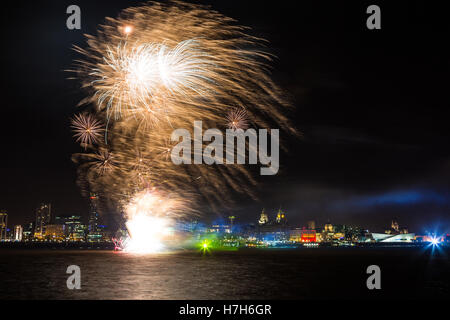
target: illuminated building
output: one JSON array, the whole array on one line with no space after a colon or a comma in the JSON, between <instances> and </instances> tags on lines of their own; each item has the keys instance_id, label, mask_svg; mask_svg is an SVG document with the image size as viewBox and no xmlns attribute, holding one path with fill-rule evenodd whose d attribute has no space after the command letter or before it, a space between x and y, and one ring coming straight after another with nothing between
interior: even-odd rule
<instances>
[{"instance_id":1,"label":"illuminated building","mask_svg":"<svg viewBox=\"0 0 450 320\"><path fill-rule=\"evenodd\" d=\"M332 233L334 232L334 228L332 224L328 223L326 224L325 224L324 228L324 232L328 232Z\"/></svg>"},{"instance_id":2,"label":"illuminated building","mask_svg":"<svg viewBox=\"0 0 450 320\"><path fill-rule=\"evenodd\" d=\"M392 220L390 229L386 230L384 234L382 233L372 233L370 236L374 241L379 242L411 242L415 240L415 234L413 233L408 233L408 232L407 228L400 228L398 223L396 220Z\"/></svg>"},{"instance_id":3,"label":"illuminated building","mask_svg":"<svg viewBox=\"0 0 450 320\"><path fill-rule=\"evenodd\" d=\"M67 240L72 241L84 241L86 237L86 227L81 220L81 216L75 215L69 215L65 216L59 216L55 218L56 224L63 225L64 233Z\"/></svg>"},{"instance_id":4,"label":"illuminated building","mask_svg":"<svg viewBox=\"0 0 450 320\"><path fill-rule=\"evenodd\" d=\"M98 209L98 198L97 194L91 192L90 197L90 209L88 225L88 229L87 240L91 242L96 242L101 241L102 237L102 236L98 229L98 222L99 218Z\"/></svg>"},{"instance_id":5,"label":"illuminated building","mask_svg":"<svg viewBox=\"0 0 450 320\"><path fill-rule=\"evenodd\" d=\"M393 242L411 242L415 239L415 235L414 233L402 234L398 234L392 235L394 234L378 233L371 233L371 237L372 237L374 241L379 242L388 242L386 243Z\"/></svg>"},{"instance_id":6,"label":"illuminated building","mask_svg":"<svg viewBox=\"0 0 450 320\"><path fill-rule=\"evenodd\" d=\"M264 225L268 223L269 223L268 215L266 214L264 209L263 208L261 215L260 214L260 219L258 221L259 225Z\"/></svg>"},{"instance_id":7,"label":"illuminated building","mask_svg":"<svg viewBox=\"0 0 450 320\"><path fill-rule=\"evenodd\" d=\"M35 223L31 222L25 226L23 230L23 240L25 241L29 241L33 239L34 234L33 230L34 228L34 224Z\"/></svg>"},{"instance_id":8,"label":"illuminated building","mask_svg":"<svg viewBox=\"0 0 450 320\"><path fill-rule=\"evenodd\" d=\"M42 204L37 208L36 213L36 220L34 236L38 239L43 239L45 235L46 227L46 226L50 224L51 218L51 204Z\"/></svg>"},{"instance_id":9,"label":"illuminated building","mask_svg":"<svg viewBox=\"0 0 450 320\"><path fill-rule=\"evenodd\" d=\"M107 230L107 226L103 225L98 225L97 228L97 233L99 236L99 241L110 241L111 239L111 235L109 231Z\"/></svg>"},{"instance_id":10,"label":"illuminated building","mask_svg":"<svg viewBox=\"0 0 450 320\"><path fill-rule=\"evenodd\" d=\"M233 230L233 224L236 217L234 216L229 216L228 218L230 221L230 229L232 233Z\"/></svg>"},{"instance_id":11,"label":"illuminated building","mask_svg":"<svg viewBox=\"0 0 450 320\"><path fill-rule=\"evenodd\" d=\"M335 236L335 227L330 223L326 223L328 224L325 224L320 236L320 240L324 242L332 242L336 239Z\"/></svg>"},{"instance_id":12,"label":"illuminated building","mask_svg":"<svg viewBox=\"0 0 450 320\"><path fill-rule=\"evenodd\" d=\"M211 227L209 228L209 232L222 234L225 233L231 233L231 226L227 224L226 224L221 220L220 220L212 223Z\"/></svg>"},{"instance_id":13,"label":"illuminated building","mask_svg":"<svg viewBox=\"0 0 450 320\"><path fill-rule=\"evenodd\" d=\"M289 240L293 242L306 243L312 242L316 242L317 241L316 236L316 232L317 231L313 230L300 229L290 230L290 236Z\"/></svg>"},{"instance_id":14,"label":"illuminated building","mask_svg":"<svg viewBox=\"0 0 450 320\"><path fill-rule=\"evenodd\" d=\"M6 211L2 210L1 212L0 210L0 241L2 240L6 240L7 238L7 225L8 215Z\"/></svg>"},{"instance_id":15,"label":"illuminated building","mask_svg":"<svg viewBox=\"0 0 450 320\"><path fill-rule=\"evenodd\" d=\"M323 242L324 240L322 236L322 233L317 233L316 231L316 242Z\"/></svg>"},{"instance_id":16,"label":"illuminated building","mask_svg":"<svg viewBox=\"0 0 450 320\"><path fill-rule=\"evenodd\" d=\"M392 220L390 229L388 229L384 232L387 234L393 234L395 235L400 233L403 234L407 234L409 233L407 228L406 227L402 227L400 228L398 223L396 220Z\"/></svg>"},{"instance_id":17,"label":"illuminated building","mask_svg":"<svg viewBox=\"0 0 450 320\"><path fill-rule=\"evenodd\" d=\"M316 242L316 234L315 230L302 230L301 238L301 242Z\"/></svg>"},{"instance_id":18,"label":"illuminated building","mask_svg":"<svg viewBox=\"0 0 450 320\"><path fill-rule=\"evenodd\" d=\"M22 241L23 235L23 227L20 225L16 225L14 229L14 241Z\"/></svg>"},{"instance_id":19,"label":"illuminated building","mask_svg":"<svg viewBox=\"0 0 450 320\"><path fill-rule=\"evenodd\" d=\"M287 219L284 212L280 208L278 212L277 211L276 222L279 224L285 224L287 223Z\"/></svg>"},{"instance_id":20,"label":"illuminated building","mask_svg":"<svg viewBox=\"0 0 450 320\"><path fill-rule=\"evenodd\" d=\"M290 231L288 228L287 219L285 214L281 209L277 212L276 219L270 222L264 210L261 214L258 227L255 231L256 231L256 238L261 241L274 242L280 242L289 241L290 235Z\"/></svg>"},{"instance_id":21,"label":"illuminated building","mask_svg":"<svg viewBox=\"0 0 450 320\"><path fill-rule=\"evenodd\" d=\"M65 240L64 227L63 225L51 224L50 224L46 226L45 231L45 238L48 240L56 240L60 241Z\"/></svg>"}]
</instances>

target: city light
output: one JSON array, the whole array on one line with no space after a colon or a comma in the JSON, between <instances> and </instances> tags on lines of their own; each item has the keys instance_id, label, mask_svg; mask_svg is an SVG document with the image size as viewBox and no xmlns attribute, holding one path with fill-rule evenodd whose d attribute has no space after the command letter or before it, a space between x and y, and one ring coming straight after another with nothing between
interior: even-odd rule
<instances>
[{"instance_id":1,"label":"city light","mask_svg":"<svg viewBox=\"0 0 450 320\"><path fill-rule=\"evenodd\" d=\"M206 239L204 240L200 243L200 252L201 250L203 254L208 253L210 252L211 244L210 240Z\"/></svg>"}]
</instances>

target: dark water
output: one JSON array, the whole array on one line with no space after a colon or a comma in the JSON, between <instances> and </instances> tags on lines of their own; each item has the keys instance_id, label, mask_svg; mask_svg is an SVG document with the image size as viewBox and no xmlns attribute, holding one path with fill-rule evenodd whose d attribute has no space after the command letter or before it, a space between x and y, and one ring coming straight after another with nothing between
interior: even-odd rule
<instances>
[{"instance_id":1,"label":"dark water","mask_svg":"<svg viewBox=\"0 0 450 320\"><path fill-rule=\"evenodd\" d=\"M320 248L296 250L243 250L235 252L214 252L209 255L203 255L196 252L182 252L141 256L107 251L88 251L0 250L0 299L298 299L321 298L449 298L450 271L449 264L449 250L426 250L422 248ZM381 290L369 291L366 286L366 267L373 264L381 268ZM66 270L68 265L78 265L81 269L81 290L69 290L66 286L67 275Z\"/></svg>"}]
</instances>

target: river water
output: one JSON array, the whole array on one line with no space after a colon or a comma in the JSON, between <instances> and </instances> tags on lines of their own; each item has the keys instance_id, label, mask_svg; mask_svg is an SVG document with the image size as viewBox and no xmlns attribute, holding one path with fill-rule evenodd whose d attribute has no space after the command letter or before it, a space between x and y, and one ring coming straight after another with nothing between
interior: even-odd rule
<instances>
[{"instance_id":1,"label":"river water","mask_svg":"<svg viewBox=\"0 0 450 320\"><path fill-rule=\"evenodd\" d=\"M196 299L257 299L376 298L416 298L449 297L450 271L450 250L415 248L315 248L311 249L281 250L259 249L230 252L213 252L207 254L191 251L145 255L136 255L119 252L87 250L22 250L0 249L0 299ZM369 276L366 272L368 265L378 265L381 270L381 290L367 290L366 281ZM81 290L69 290L65 282L69 276L66 272L68 265L78 265L81 271Z\"/></svg>"}]
</instances>

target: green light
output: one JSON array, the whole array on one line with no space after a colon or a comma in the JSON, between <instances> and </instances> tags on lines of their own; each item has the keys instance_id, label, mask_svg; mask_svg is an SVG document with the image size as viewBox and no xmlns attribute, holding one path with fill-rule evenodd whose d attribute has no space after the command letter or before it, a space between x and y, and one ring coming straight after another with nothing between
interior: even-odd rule
<instances>
[{"instance_id":1,"label":"green light","mask_svg":"<svg viewBox=\"0 0 450 320\"><path fill-rule=\"evenodd\" d=\"M210 251L210 240L206 239L204 240L199 244L200 250L201 250L203 254L211 252Z\"/></svg>"}]
</instances>

